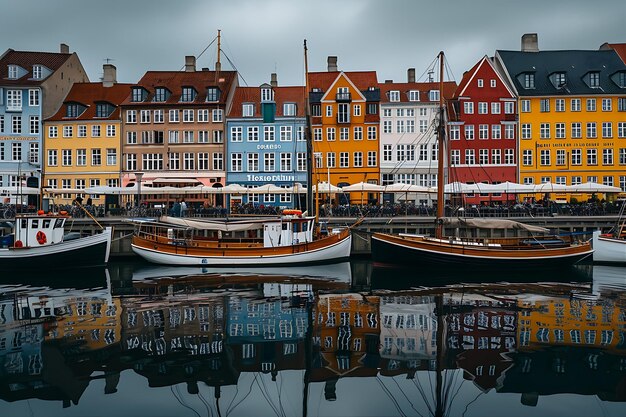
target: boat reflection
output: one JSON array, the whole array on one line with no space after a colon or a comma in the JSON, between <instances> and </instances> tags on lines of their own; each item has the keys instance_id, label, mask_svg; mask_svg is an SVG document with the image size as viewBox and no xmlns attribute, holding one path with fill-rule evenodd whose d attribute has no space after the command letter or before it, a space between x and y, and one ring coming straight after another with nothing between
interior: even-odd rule
<instances>
[{"instance_id":1,"label":"boat reflection","mask_svg":"<svg viewBox=\"0 0 626 417\"><path fill-rule=\"evenodd\" d=\"M343 415L388 414L460 415L473 406L473 398L488 392L517 394L521 405L551 409L549 395L561 392L593 397L593 401L626 402L626 291L624 269L595 269L593 282L529 283L517 284L485 283L396 291L376 290L357 292L349 288L345 265L339 265L331 278L316 273L258 274L254 271L226 274L210 271L137 270L133 282L136 294L113 297L108 289L58 290L7 286L0 289L0 398L9 403L33 399L61 401L65 407L84 402L96 406L100 400L84 393L94 380L104 379L103 395L114 395L121 389L132 390L137 415L152 415L156 411L150 397L163 394L155 388L184 386L186 390L172 389L171 415L183 402L200 414L240 413L260 415L305 415L310 411L320 415L336 414L339 406ZM147 384L121 382L143 379Z\"/></svg>"}]
</instances>

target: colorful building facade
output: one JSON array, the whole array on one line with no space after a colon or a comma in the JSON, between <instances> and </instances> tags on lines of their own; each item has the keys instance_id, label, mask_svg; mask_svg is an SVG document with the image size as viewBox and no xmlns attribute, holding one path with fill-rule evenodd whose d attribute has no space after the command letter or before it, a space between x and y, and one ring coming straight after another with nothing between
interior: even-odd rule
<instances>
[{"instance_id":1,"label":"colorful building facade","mask_svg":"<svg viewBox=\"0 0 626 417\"><path fill-rule=\"evenodd\" d=\"M448 132L450 145L449 182L498 184L506 181L517 182L517 100L514 93L493 65L492 59L485 56L471 69L465 73L453 96ZM504 202L515 199L516 195L496 194L464 194L464 204L484 204Z\"/></svg>"},{"instance_id":2,"label":"colorful building facade","mask_svg":"<svg viewBox=\"0 0 626 417\"><path fill-rule=\"evenodd\" d=\"M50 190L55 190L55 204L67 204L72 202L76 195L86 188L103 186L116 187L120 186L121 126L120 104L130 95L130 84L117 84L116 79L116 67L107 63L104 67L104 80L98 83L75 83L65 99L63 105L56 114L46 120L44 128L45 170L45 187ZM92 194L93 204L105 204L105 195ZM59 194L63 189L68 192Z\"/></svg>"},{"instance_id":3,"label":"colorful building facade","mask_svg":"<svg viewBox=\"0 0 626 417\"><path fill-rule=\"evenodd\" d=\"M264 84L259 87L237 87L226 123L228 164L226 178L227 184L237 184L250 188L250 193L245 195L230 195L230 205L244 204L277 206L285 208L302 207L299 194L254 193L254 188L268 184L272 184L279 187L293 187L297 183L307 186L307 175L308 157L306 137L305 98L304 87L279 87L275 82L271 84Z\"/></svg>"},{"instance_id":4,"label":"colorful building facade","mask_svg":"<svg viewBox=\"0 0 626 417\"><path fill-rule=\"evenodd\" d=\"M575 185L587 182L594 182L626 189L626 176L623 171L626 166L626 66L614 50L584 50L539 51L536 37L524 35L521 51L496 51L495 60L518 98L519 124L519 142L518 157L519 181L528 184L551 183L567 185ZM564 199L570 196L556 194L552 199ZM577 195L583 199L587 195Z\"/></svg>"},{"instance_id":5,"label":"colorful building facade","mask_svg":"<svg viewBox=\"0 0 626 417\"><path fill-rule=\"evenodd\" d=\"M37 189L41 186L42 163L43 121L56 113L73 84L77 82L89 82L88 77L76 53L70 53L68 45L62 44L58 53L7 50L0 58L0 187L5 188L4 196L17 195L25 185ZM33 195L27 200L22 198L22 202L37 205L38 195ZM3 202L17 202L9 197L3 197Z\"/></svg>"},{"instance_id":6,"label":"colorful building facade","mask_svg":"<svg viewBox=\"0 0 626 417\"><path fill-rule=\"evenodd\" d=\"M338 186L345 186L362 182L376 184L380 184L379 155L380 91L375 71L351 72L338 71L335 57L328 57L328 72L309 72L308 77L309 98L311 109L313 148L316 160L316 180L325 181ZM351 193L350 199L361 202L364 198L360 193ZM370 194L365 199L377 202L378 194Z\"/></svg>"}]
</instances>

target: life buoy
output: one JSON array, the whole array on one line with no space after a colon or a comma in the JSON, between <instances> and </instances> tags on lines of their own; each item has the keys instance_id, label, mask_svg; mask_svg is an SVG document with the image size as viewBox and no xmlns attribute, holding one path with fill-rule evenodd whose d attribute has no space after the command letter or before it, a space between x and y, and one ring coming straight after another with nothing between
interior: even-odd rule
<instances>
[{"instance_id":1,"label":"life buoy","mask_svg":"<svg viewBox=\"0 0 626 417\"><path fill-rule=\"evenodd\" d=\"M46 243L47 242L47 238L45 233L42 231L38 231L36 235L36 238L39 244L42 245Z\"/></svg>"},{"instance_id":2,"label":"life buoy","mask_svg":"<svg viewBox=\"0 0 626 417\"><path fill-rule=\"evenodd\" d=\"M18 248L22 248L23 246L23 242L20 240L18 240L14 242L14 247Z\"/></svg>"},{"instance_id":3,"label":"life buoy","mask_svg":"<svg viewBox=\"0 0 626 417\"><path fill-rule=\"evenodd\" d=\"M285 211L284 209L282 213L285 215L298 215L298 216L302 214L302 212L301 210L291 209L286 209Z\"/></svg>"}]
</instances>

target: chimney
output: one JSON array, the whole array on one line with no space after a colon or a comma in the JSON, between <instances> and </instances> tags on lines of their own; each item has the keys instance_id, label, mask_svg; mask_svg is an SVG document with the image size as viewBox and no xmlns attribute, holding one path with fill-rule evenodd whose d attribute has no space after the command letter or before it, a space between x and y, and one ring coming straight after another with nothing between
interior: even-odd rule
<instances>
[{"instance_id":1,"label":"chimney","mask_svg":"<svg viewBox=\"0 0 626 417\"><path fill-rule=\"evenodd\" d=\"M327 62L328 68L328 72L335 72L338 70L337 65L337 56L328 56Z\"/></svg>"},{"instance_id":2,"label":"chimney","mask_svg":"<svg viewBox=\"0 0 626 417\"><path fill-rule=\"evenodd\" d=\"M104 64L103 67L103 79L102 81L103 87L112 87L117 82L116 79L116 68L114 65L110 64Z\"/></svg>"},{"instance_id":3,"label":"chimney","mask_svg":"<svg viewBox=\"0 0 626 417\"><path fill-rule=\"evenodd\" d=\"M407 79L408 83L415 83L415 68L409 68L407 71Z\"/></svg>"},{"instance_id":4,"label":"chimney","mask_svg":"<svg viewBox=\"0 0 626 417\"><path fill-rule=\"evenodd\" d=\"M67 44L61 43L60 46L60 53L67 54L69 54L69 46Z\"/></svg>"},{"instance_id":5,"label":"chimney","mask_svg":"<svg viewBox=\"0 0 626 417\"><path fill-rule=\"evenodd\" d=\"M270 84L272 87L276 87L278 86L277 75L276 73L271 73L271 79Z\"/></svg>"},{"instance_id":6,"label":"chimney","mask_svg":"<svg viewBox=\"0 0 626 417\"><path fill-rule=\"evenodd\" d=\"M195 72L196 70L196 60L195 56L186 56L185 59L185 72Z\"/></svg>"},{"instance_id":7,"label":"chimney","mask_svg":"<svg viewBox=\"0 0 626 417\"><path fill-rule=\"evenodd\" d=\"M521 52L539 52L538 43L538 35L535 33L531 33L529 34L523 34L521 41Z\"/></svg>"}]
</instances>

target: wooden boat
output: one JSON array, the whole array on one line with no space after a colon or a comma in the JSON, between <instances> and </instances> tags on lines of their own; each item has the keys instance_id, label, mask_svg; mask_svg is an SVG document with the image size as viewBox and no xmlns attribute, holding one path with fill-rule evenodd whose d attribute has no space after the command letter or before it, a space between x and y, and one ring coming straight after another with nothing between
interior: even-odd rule
<instances>
[{"instance_id":1,"label":"wooden boat","mask_svg":"<svg viewBox=\"0 0 626 417\"><path fill-rule=\"evenodd\" d=\"M626 218L624 214L624 210L626 206L626 201L622 201L622 205L620 211L615 227L607 233L602 233L598 230L593 233L592 244L594 249L593 262L605 263L626 264Z\"/></svg>"},{"instance_id":2,"label":"wooden boat","mask_svg":"<svg viewBox=\"0 0 626 417\"><path fill-rule=\"evenodd\" d=\"M440 270L444 268L475 269L499 269L504 272L511 268L532 270L538 268L559 268L575 264L592 255L593 250L589 241L577 241L571 236L567 237L550 235L548 229L536 228L517 222L474 219L448 219L444 217L444 187L445 139L444 96L440 93L439 104L439 125L437 130L438 148L437 224L435 236L380 233L374 233L371 238L371 250L373 261L379 265L409 265L422 268L431 268ZM485 227L492 228L510 228L525 229L528 236L512 238L486 238L451 236L442 236L446 222L456 228L470 231L464 236L479 236L478 229ZM439 54L440 72L440 91L443 91L443 51Z\"/></svg>"},{"instance_id":3,"label":"wooden boat","mask_svg":"<svg viewBox=\"0 0 626 417\"><path fill-rule=\"evenodd\" d=\"M40 270L43 274L52 269L63 269L68 268L105 265L108 261L111 244L112 228L105 228L99 233L83 237L78 233L72 233L66 234L64 228L66 221L69 217L65 214L46 214L40 212L36 214L23 214L17 215L14 222L4 222L9 232L0 237L0 268L4 270Z\"/></svg>"},{"instance_id":4,"label":"wooden boat","mask_svg":"<svg viewBox=\"0 0 626 417\"><path fill-rule=\"evenodd\" d=\"M132 250L147 261L159 264L197 266L265 266L314 264L335 262L349 258L352 240L350 227L338 229L328 229L318 228L314 217L292 212L278 217L240 220L219 221L179 218L165 216L156 221L148 221L134 220L136 227L132 240Z\"/></svg>"}]
</instances>

